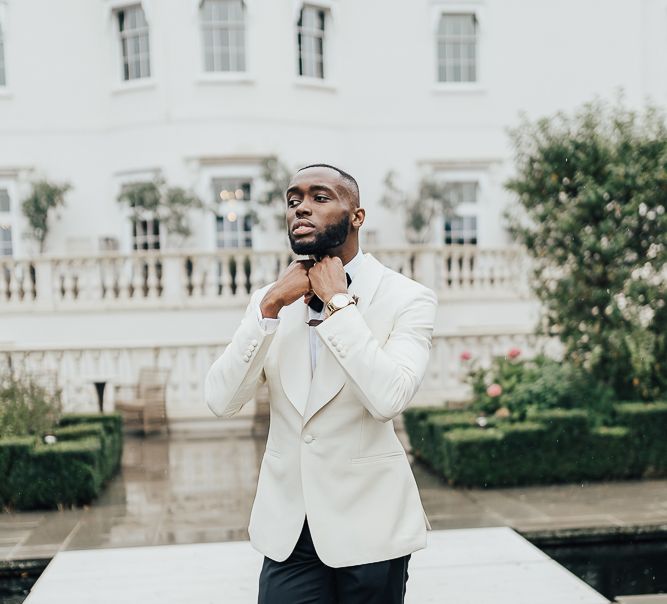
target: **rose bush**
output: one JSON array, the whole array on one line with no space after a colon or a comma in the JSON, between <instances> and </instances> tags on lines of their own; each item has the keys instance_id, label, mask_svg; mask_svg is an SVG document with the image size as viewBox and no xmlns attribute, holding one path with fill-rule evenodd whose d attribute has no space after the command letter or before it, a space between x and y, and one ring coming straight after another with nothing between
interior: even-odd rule
<instances>
[{"instance_id":1,"label":"rose bush","mask_svg":"<svg viewBox=\"0 0 667 604\"><path fill-rule=\"evenodd\" d=\"M610 387L598 381L583 369L571 363L559 361L541 355L529 360L519 360L520 350L512 349L506 355L495 357L489 367L481 367L473 357L469 365L468 382L472 387L474 399L471 406L476 411L487 414L498 414L509 417L514 420L523 420L531 410L565 409L582 408L587 409L595 419L596 423L604 423L608 417L614 393Z\"/></svg>"}]
</instances>

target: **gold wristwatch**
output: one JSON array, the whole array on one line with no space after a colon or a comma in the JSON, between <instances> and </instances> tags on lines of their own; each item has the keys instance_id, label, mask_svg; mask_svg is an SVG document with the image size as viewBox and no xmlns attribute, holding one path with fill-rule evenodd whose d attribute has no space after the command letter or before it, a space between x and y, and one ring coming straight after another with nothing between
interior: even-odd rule
<instances>
[{"instance_id":1,"label":"gold wristwatch","mask_svg":"<svg viewBox=\"0 0 667 604\"><path fill-rule=\"evenodd\" d=\"M347 293L338 293L333 295L331 299L327 302L326 306L329 316L341 309L352 304L356 304L356 301L353 296Z\"/></svg>"}]
</instances>

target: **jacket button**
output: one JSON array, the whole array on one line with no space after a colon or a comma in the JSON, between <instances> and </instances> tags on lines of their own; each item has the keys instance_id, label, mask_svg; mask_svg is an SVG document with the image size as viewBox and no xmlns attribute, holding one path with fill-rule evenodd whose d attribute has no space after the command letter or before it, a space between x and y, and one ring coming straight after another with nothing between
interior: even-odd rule
<instances>
[{"instance_id":1,"label":"jacket button","mask_svg":"<svg viewBox=\"0 0 667 604\"><path fill-rule=\"evenodd\" d=\"M305 443L309 444L314 440L312 435L308 434L306 434L303 439Z\"/></svg>"}]
</instances>

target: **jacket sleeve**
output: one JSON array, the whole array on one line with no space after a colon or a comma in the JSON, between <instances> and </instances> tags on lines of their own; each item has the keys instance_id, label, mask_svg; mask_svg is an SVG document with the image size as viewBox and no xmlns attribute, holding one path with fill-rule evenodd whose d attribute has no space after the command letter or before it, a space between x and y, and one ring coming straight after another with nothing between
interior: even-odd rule
<instances>
[{"instance_id":1,"label":"jacket sleeve","mask_svg":"<svg viewBox=\"0 0 667 604\"><path fill-rule=\"evenodd\" d=\"M421 288L416 298L412 298L399 312L387 341L382 347L376 340L356 305L351 305L335 313L319 325L316 330L323 342L336 358L348 376L362 403L374 418L383 422L389 421L404 410L416 393L426 372L431 348L431 341L437 307L436 295L429 288Z\"/></svg>"},{"instance_id":2,"label":"jacket sleeve","mask_svg":"<svg viewBox=\"0 0 667 604\"><path fill-rule=\"evenodd\" d=\"M263 372L264 360L276 330L264 330L260 323L258 311L260 301L266 292L266 287L254 293L242 321L225 350L214 362L207 372L204 387L204 395L206 403L216 416L230 417L236 414L255 394L257 387L266 379Z\"/></svg>"}]
</instances>

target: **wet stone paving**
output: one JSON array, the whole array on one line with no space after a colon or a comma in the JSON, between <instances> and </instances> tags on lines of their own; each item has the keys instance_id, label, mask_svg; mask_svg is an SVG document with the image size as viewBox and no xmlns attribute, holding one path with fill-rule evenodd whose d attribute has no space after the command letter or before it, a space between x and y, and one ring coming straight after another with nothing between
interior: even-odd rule
<instances>
[{"instance_id":1,"label":"wet stone paving","mask_svg":"<svg viewBox=\"0 0 667 604\"><path fill-rule=\"evenodd\" d=\"M247 540L247 526L265 441L263 437L228 435L198 437L182 436L126 437L121 473L110 483L101 497L91 507L63 510L0 514L0 560L50 558L60 551L105 548L235 541ZM597 527L602 529L633 530L638 526L667 526L667 480L652 480L500 489L454 488L420 465L412 463L424 505L434 530L447 529L510 526L526 536L547 534L551 531Z\"/></svg>"}]
</instances>

